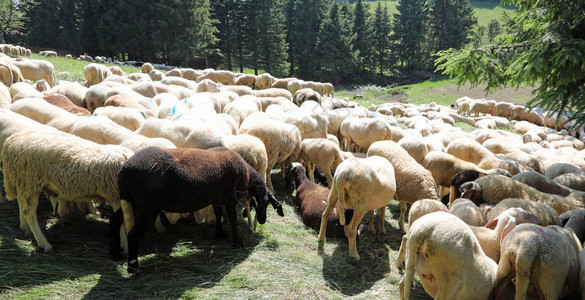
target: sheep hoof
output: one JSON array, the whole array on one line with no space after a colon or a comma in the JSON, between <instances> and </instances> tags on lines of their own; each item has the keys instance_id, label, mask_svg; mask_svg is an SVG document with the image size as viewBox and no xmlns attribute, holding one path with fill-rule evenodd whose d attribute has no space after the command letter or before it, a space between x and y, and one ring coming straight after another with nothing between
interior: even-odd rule
<instances>
[{"instance_id":1,"label":"sheep hoof","mask_svg":"<svg viewBox=\"0 0 585 300\"><path fill-rule=\"evenodd\" d=\"M132 260L132 261L128 263L127 272L128 272L130 276L135 277L139 274L138 263L138 261L136 260Z\"/></svg>"}]
</instances>

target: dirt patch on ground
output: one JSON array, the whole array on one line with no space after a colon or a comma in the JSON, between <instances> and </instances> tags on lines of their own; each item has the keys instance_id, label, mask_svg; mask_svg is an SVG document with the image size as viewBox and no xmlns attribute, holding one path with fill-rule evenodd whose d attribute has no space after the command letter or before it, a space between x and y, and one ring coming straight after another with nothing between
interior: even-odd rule
<instances>
[{"instance_id":1,"label":"dirt patch on ground","mask_svg":"<svg viewBox=\"0 0 585 300\"><path fill-rule=\"evenodd\" d=\"M467 96L473 99L493 99L499 101L511 102L523 104L532 99L531 92L534 88L529 87L516 89L510 87L496 90L496 91L486 95L482 87L477 87L471 88L469 84L463 85L458 89L456 84L452 84L447 86L439 88L434 88L429 90L430 93L454 95L462 97Z\"/></svg>"},{"instance_id":2,"label":"dirt patch on ground","mask_svg":"<svg viewBox=\"0 0 585 300\"><path fill-rule=\"evenodd\" d=\"M408 99L407 95L398 90L391 89L376 98L376 100L386 102L404 102Z\"/></svg>"}]
</instances>

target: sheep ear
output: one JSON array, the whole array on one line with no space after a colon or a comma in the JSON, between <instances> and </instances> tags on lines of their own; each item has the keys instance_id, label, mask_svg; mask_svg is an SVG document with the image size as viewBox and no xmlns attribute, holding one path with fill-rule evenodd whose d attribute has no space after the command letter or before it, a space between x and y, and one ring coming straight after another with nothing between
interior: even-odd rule
<instances>
[{"instance_id":1,"label":"sheep ear","mask_svg":"<svg viewBox=\"0 0 585 300\"><path fill-rule=\"evenodd\" d=\"M501 236L500 243L502 242L509 232L510 233L518 224L518 223L515 217L511 217L510 219L504 228Z\"/></svg>"},{"instance_id":2,"label":"sheep ear","mask_svg":"<svg viewBox=\"0 0 585 300\"><path fill-rule=\"evenodd\" d=\"M500 218L496 218L491 220L484 226L487 228L491 229L495 229L497 226L499 219Z\"/></svg>"}]
</instances>

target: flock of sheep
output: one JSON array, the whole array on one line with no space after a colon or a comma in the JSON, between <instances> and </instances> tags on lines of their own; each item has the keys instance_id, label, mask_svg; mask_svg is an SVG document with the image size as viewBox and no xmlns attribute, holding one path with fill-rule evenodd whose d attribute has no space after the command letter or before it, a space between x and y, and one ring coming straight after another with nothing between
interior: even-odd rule
<instances>
[{"instance_id":1,"label":"flock of sheep","mask_svg":"<svg viewBox=\"0 0 585 300\"><path fill-rule=\"evenodd\" d=\"M237 153L259 174L269 190L274 191L270 174L278 163L286 182L295 184L297 192L293 203L305 224L319 233L320 243L328 237L348 237L349 255L358 260L357 229L366 212L370 213L369 231L384 233L384 208L394 197L400 204L399 227L404 233L396 266L405 270L400 284L401 298L408 299L415 272L428 295L439 299L538 298L556 299L585 290L585 253L581 254L585 233L585 155L584 130L572 128L567 116L561 116L511 103L463 97L450 107L433 104L421 105L390 103L365 108L354 102L335 98L332 84L306 81L295 78L275 78L267 73L256 76L217 70L174 69L164 73L145 63L141 73L126 74L119 68L90 62L84 69L86 86L74 82L56 81L53 67L49 62L10 57L0 53L0 155L6 195L0 201L18 199L21 229L33 234L39 246L46 251L53 250L38 224L36 213L39 195L43 192L50 199L55 212L62 216L75 207L98 214L94 202L109 203L116 212L122 207L125 221L131 213L120 198L118 176L125 163L135 154L156 147L161 149L226 147ZM197 222L217 222L212 205L195 212ZM454 126L455 122L465 122L478 128L469 134ZM243 200L250 226L254 228L249 208L262 203ZM165 214L172 223L183 216L167 206ZM382 217L377 231L374 225L374 210ZM126 231L121 227L119 241L124 249ZM321 173L328 188L313 182ZM158 217L154 226L160 231L165 230ZM408 215L408 226L404 226L407 204L411 205Z\"/></svg>"}]
</instances>

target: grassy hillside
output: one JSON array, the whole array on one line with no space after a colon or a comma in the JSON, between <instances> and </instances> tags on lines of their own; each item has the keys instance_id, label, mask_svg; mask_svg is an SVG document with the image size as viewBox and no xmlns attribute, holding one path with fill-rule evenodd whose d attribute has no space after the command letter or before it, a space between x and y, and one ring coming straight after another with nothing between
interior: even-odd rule
<instances>
[{"instance_id":1,"label":"grassy hillside","mask_svg":"<svg viewBox=\"0 0 585 300\"><path fill-rule=\"evenodd\" d=\"M477 17L479 25L488 25L491 19L495 18L502 22L504 12L510 14L514 9L501 7L499 2L486 1L482 1L472 0L471 3L472 7L474 7L476 17ZM398 4L398 0L387 0L383 2L382 6L387 5L390 15L392 15L398 12L396 8ZM377 5L377 1L368 1L370 9L370 13L373 14Z\"/></svg>"}]
</instances>

